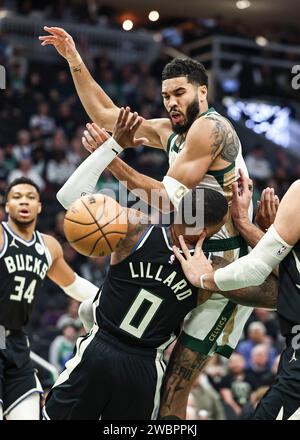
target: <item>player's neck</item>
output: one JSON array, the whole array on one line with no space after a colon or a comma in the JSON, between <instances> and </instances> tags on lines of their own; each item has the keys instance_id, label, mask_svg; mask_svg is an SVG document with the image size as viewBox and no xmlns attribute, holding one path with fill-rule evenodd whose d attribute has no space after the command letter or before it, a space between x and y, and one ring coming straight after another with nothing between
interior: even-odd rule
<instances>
[{"instance_id":1,"label":"player's neck","mask_svg":"<svg viewBox=\"0 0 300 440\"><path fill-rule=\"evenodd\" d=\"M193 237L192 242L190 241L189 236L184 235L184 231L180 228L180 225L177 225L171 224L169 228L169 235L171 242L171 244L176 246L180 248L179 236L182 235L187 245L193 247L195 246L195 241Z\"/></svg>"},{"instance_id":2,"label":"player's neck","mask_svg":"<svg viewBox=\"0 0 300 440\"><path fill-rule=\"evenodd\" d=\"M202 114L203 116L203 113L207 112L209 108L208 103L207 101L202 102L204 103L199 104L200 111L199 112L199 118Z\"/></svg>"},{"instance_id":3,"label":"player's neck","mask_svg":"<svg viewBox=\"0 0 300 440\"><path fill-rule=\"evenodd\" d=\"M35 221L28 225L21 225L15 222L10 218L9 217L7 222L9 226L12 230L14 232L19 236L24 239L24 240L29 241L32 239L36 224L36 222Z\"/></svg>"},{"instance_id":4,"label":"player's neck","mask_svg":"<svg viewBox=\"0 0 300 440\"><path fill-rule=\"evenodd\" d=\"M180 234L177 232L174 224L171 224L168 229L169 233L169 237L172 245L176 245L174 246L180 247L179 238L178 238Z\"/></svg>"}]
</instances>

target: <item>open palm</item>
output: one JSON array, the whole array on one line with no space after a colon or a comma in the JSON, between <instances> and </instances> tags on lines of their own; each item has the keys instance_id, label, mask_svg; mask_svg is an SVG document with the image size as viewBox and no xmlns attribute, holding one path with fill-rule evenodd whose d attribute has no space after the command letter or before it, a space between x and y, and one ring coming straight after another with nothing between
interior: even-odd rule
<instances>
[{"instance_id":1,"label":"open palm","mask_svg":"<svg viewBox=\"0 0 300 440\"><path fill-rule=\"evenodd\" d=\"M202 249L203 242L205 238L205 234L203 232L200 236L195 248L194 255L191 255L189 250L182 236L179 236L180 245L183 252L183 256L177 247L173 245L173 250L175 255L181 264L184 273L189 282L196 287L200 287L200 276L207 273L213 272L213 268L209 260L205 256Z\"/></svg>"}]
</instances>

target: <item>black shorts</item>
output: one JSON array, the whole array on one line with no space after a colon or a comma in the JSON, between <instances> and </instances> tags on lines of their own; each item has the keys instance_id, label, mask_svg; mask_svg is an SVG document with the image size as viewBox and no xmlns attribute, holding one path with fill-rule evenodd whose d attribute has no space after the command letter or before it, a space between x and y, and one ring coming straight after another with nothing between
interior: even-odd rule
<instances>
[{"instance_id":1,"label":"black shorts","mask_svg":"<svg viewBox=\"0 0 300 440\"><path fill-rule=\"evenodd\" d=\"M289 419L296 420L300 420L300 349L295 350L289 345L283 352L281 356L277 374L274 383L262 399L255 412L252 419L257 420L285 420Z\"/></svg>"},{"instance_id":2,"label":"black shorts","mask_svg":"<svg viewBox=\"0 0 300 440\"><path fill-rule=\"evenodd\" d=\"M156 417L159 406L160 389L165 366L162 360L162 353L156 350L133 348L128 346L111 336L94 328L87 337L78 338L76 345L76 352L74 357L66 363L66 368L61 374L47 397L44 412L44 418L56 420L74 420L78 419L97 420L147 420Z\"/></svg>"},{"instance_id":3,"label":"black shorts","mask_svg":"<svg viewBox=\"0 0 300 440\"><path fill-rule=\"evenodd\" d=\"M36 392L42 393L43 391L30 358L30 350L26 334L21 330L13 330L9 331L6 331L6 349L0 349L0 402L3 406L3 414L6 415L17 405L28 396L33 393Z\"/></svg>"}]
</instances>

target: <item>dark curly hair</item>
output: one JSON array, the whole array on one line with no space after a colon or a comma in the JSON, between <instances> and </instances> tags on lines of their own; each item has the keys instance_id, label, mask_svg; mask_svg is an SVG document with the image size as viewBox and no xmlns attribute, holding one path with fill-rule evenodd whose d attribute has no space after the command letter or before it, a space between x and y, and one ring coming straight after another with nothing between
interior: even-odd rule
<instances>
[{"instance_id":1,"label":"dark curly hair","mask_svg":"<svg viewBox=\"0 0 300 440\"><path fill-rule=\"evenodd\" d=\"M198 85L203 85L208 86L208 76L204 67L202 63L188 58L184 59L179 58L175 58L165 66L162 72L162 81L172 78L181 77L183 76L186 77L188 82Z\"/></svg>"}]
</instances>

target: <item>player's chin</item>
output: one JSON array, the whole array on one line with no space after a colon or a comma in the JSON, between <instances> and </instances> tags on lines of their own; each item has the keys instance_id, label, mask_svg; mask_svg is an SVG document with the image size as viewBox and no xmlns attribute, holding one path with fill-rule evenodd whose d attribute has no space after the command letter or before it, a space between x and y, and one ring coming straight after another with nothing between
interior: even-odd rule
<instances>
[{"instance_id":1,"label":"player's chin","mask_svg":"<svg viewBox=\"0 0 300 440\"><path fill-rule=\"evenodd\" d=\"M31 216L23 217L25 216L17 216L15 220L20 224L25 225L29 225L33 223L35 219L35 217Z\"/></svg>"}]
</instances>

